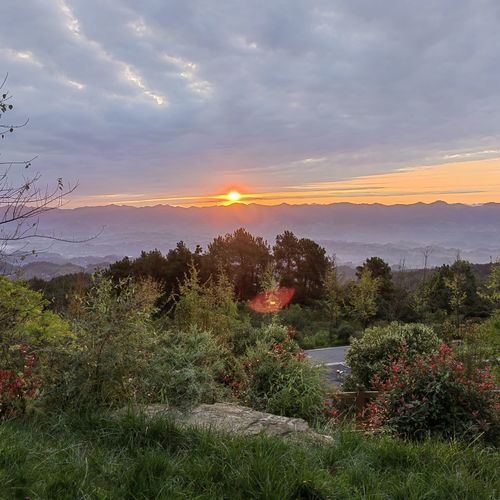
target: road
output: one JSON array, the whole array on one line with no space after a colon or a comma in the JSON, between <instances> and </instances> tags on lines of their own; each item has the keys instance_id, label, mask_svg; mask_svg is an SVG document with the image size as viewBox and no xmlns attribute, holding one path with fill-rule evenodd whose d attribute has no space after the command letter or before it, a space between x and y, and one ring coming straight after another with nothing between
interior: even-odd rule
<instances>
[{"instance_id":1,"label":"road","mask_svg":"<svg viewBox=\"0 0 500 500\"><path fill-rule=\"evenodd\" d=\"M338 386L341 384L341 376L349 373L349 369L345 364L345 357L350 346L341 346L339 347L335 347L306 350L305 353L310 359L319 363L324 363L328 370L328 380Z\"/></svg>"}]
</instances>

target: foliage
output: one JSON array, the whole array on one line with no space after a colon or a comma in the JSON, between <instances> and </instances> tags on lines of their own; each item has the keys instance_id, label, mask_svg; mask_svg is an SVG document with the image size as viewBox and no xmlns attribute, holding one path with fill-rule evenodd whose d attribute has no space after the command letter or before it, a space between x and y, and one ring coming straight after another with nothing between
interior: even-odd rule
<instances>
[{"instance_id":1,"label":"foliage","mask_svg":"<svg viewBox=\"0 0 500 500\"><path fill-rule=\"evenodd\" d=\"M349 283L347 294L352 315L366 327L371 319L377 315L378 308L377 301L380 285L379 279L373 277L371 271L367 268L363 268L360 272L358 281Z\"/></svg>"},{"instance_id":2,"label":"foliage","mask_svg":"<svg viewBox=\"0 0 500 500\"><path fill-rule=\"evenodd\" d=\"M210 332L202 331L192 326L189 330L182 331L176 330L170 330L159 333L154 355L144 376L143 393L137 397L147 401L167 403L178 408L194 406L201 403L212 403L228 396L228 392L220 382L230 358L229 352L221 346Z\"/></svg>"},{"instance_id":3,"label":"foliage","mask_svg":"<svg viewBox=\"0 0 500 500\"><path fill-rule=\"evenodd\" d=\"M73 273L55 277L47 281L39 278L33 278L26 283L33 290L40 291L43 295L44 299L48 301L47 307L59 313L64 314L71 306L73 297L86 293L91 284L91 275L86 273Z\"/></svg>"},{"instance_id":4,"label":"foliage","mask_svg":"<svg viewBox=\"0 0 500 500\"><path fill-rule=\"evenodd\" d=\"M54 353L69 344L73 337L68 324L53 313L45 310L46 303L40 293L27 289L24 284L0 277L0 323L1 327L0 344L0 366L1 370L0 397L2 408L0 414L14 411L19 412L24 410L28 398L32 397L37 393L36 389L47 381L52 369L51 363Z\"/></svg>"},{"instance_id":5,"label":"foliage","mask_svg":"<svg viewBox=\"0 0 500 500\"><path fill-rule=\"evenodd\" d=\"M497 310L492 317L482 323L465 324L461 330L461 345L457 352L464 364L466 369L466 373L470 374L477 368L483 368L490 366L494 374L500 382L500 310Z\"/></svg>"},{"instance_id":6,"label":"foliage","mask_svg":"<svg viewBox=\"0 0 500 500\"><path fill-rule=\"evenodd\" d=\"M453 317L457 328L458 329L463 318L476 316L483 317L489 315L490 309L487 301L481 297L478 291L477 283L471 267L470 263L462 260L458 260L451 266L445 265L441 266L433 276L428 285L425 291L426 303L426 307L429 311L434 312L442 311Z\"/></svg>"},{"instance_id":7,"label":"foliage","mask_svg":"<svg viewBox=\"0 0 500 500\"><path fill-rule=\"evenodd\" d=\"M295 302L303 304L311 304L315 301L321 299L323 291L323 282L329 263L325 249L312 240L307 238L298 239L291 231L286 231L276 237L276 243L272 250L276 268L280 276L280 286L296 288L296 293L294 299Z\"/></svg>"},{"instance_id":8,"label":"foliage","mask_svg":"<svg viewBox=\"0 0 500 500\"><path fill-rule=\"evenodd\" d=\"M357 269L356 275L360 281L367 278L362 275L367 271L369 271L372 278L377 281L378 287L376 299L376 306L377 310L376 314L379 318L388 319L392 319L392 308L395 296L395 287L391 268L384 260L379 257L373 257L366 259L362 266L358 266Z\"/></svg>"},{"instance_id":9,"label":"foliage","mask_svg":"<svg viewBox=\"0 0 500 500\"><path fill-rule=\"evenodd\" d=\"M59 359L57 364L53 364L53 391L47 395L50 400L55 399L60 404L84 405L88 407L103 405L119 405L131 400L140 388L144 372L148 369L148 360L152 355L158 337L153 324L153 316L159 292L155 284L149 281L134 282L130 279L122 280L116 285L106 276L99 274L94 276L94 283L87 295L79 298L76 305L72 322L76 337L77 348Z\"/></svg>"},{"instance_id":10,"label":"foliage","mask_svg":"<svg viewBox=\"0 0 500 500\"><path fill-rule=\"evenodd\" d=\"M302 345L303 340L307 337L311 337L315 335L318 330L328 330L328 322L323 319L322 311L296 304L291 304L280 312L278 316L280 324L289 325L294 328L296 333L295 340Z\"/></svg>"},{"instance_id":11,"label":"foliage","mask_svg":"<svg viewBox=\"0 0 500 500\"><path fill-rule=\"evenodd\" d=\"M261 288L260 278L266 271L271 261L271 257L268 245L262 237L255 237L241 227L233 233L217 237L209 244L206 258L207 274L214 276L222 273L229 278L234 286L236 295L239 300L247 300L255 296Z\"/></svg>"},{"instance_id":12,"label":"foliage","mask_svg":"<svg viewBox=\"0 0 500 500\"><path fill-rule=\"evenodd\" d=\"M334 345L337 341L332 338L332 334L327 330L323 330L319 329L313 334L303 336L300 342L300 346L305 349L312 349L321 348Z\"/></svg>"},{"instance_id":13,"label":"foliage","mask_svg":"<svg viewBox=\"0 0 500 500\"><path fill-rule=\"evenodd\" d=\"M193 253L183 241L179 241L175 248L169 250L166 256L162 255L160 251L156 249L148 252L143 251L139 257L135 259L125 258L112 264L107 272L108 275L112 277L114 282L117 283L122 279L132 277L135 279L151 279L159 285L162 293L157 305L162 311L166 311L173 305L170 299L179 293L179 285L184 279L185 275L189 273L191 266L195 266L198 270L201 265L201 247L197 246Z\"/></svg>"},{"instance_id":14,"label":"foliage","mask_svg":"<svg viewBox=\"0 0 500 500\"><path fill-rule=\"evenodd\" d=\"M427 356L407 357L403 350L401 358L390 361L385 367L386 372L382 377L375 373L371 386L383 393L368 407L370 427L385 427L405 438L419 439L432 435L447 438L458 436L467 436L471 438L483 436L487 441L500 443L500 406L496 395L493 390L495 386L491 375L486 371L478 370L470 377L466 377L464 364L454 356L450 347L442 343L438 352Z\"/></svg>"},{"instance_id":15,"label":"foliage","mask_svg":"<svg viewBox=\"0 0 500 500\"><path fill-rule=\"evenodd\" d=\"M205 499L322 499L333 498L343 500L374 498L483 500L497 498L500 491L500 454L495 451L454 441L447 443L431 440L420 442L406 442L387 436L369 437L357 432L337 431L330 445L299 443L264 436L252 437L227 436L193 429L179 428L165 420L147 421L129 417L113 421L95 417L87 421L80 415L72 421L68 417L52 418L48 422L20 421L7 422L0 427L0 498L56 498L62 500L73 500L78 498L137 499L155 498L160 499L194 498Z\"/></svg>"},{"instance_id":16,"label":"foliage","mask_svg":"<svg viewBox=\"0 0 500 500\"><path fill-rule=\"evenodd\" d=\"M199 273L195 266L191 265L190 269L183 282L179 284L179 294L175 299L174 324L181 330L187 330L192 327L196 327L201 330L211 332L222 342L227 342L231 336L232 330L238 322L238 310L234 295L234 289L232 284L223 273L216 278L211 278L204 283L200 282Z\"/></svg>"},{"instance_id":17,"label":"foliage","mask_svg":"<svg viewBox=\"0 0 500 500\"><path fill-rule=\"evenodd\" d=\"M238 386L238 395L244 403L256 409L287 416L304 418L308 420L314 420L319 414L324 400L325 390L323 383L321 370L311 365L293 338L293 330L273 324L263 331L263 337L257 341L255 345L249 348L244 356L240 360L240 368L237 374Z\"/></svg>"},{"instance_id":18,"label":"foliage","mask_svg":"<svg viewBox=\"0 0 500 500\"><path fill-rule=\"evenodd\" d=\"M336 335L341 345L345 345L348 344L351 338L355 333L356 331L353 327L353 326L348 323L345 322L340 324L340 325L336 331Z\"/></svg>"},{"instance_id":19,"label":"foliage","mask_svg":"<svg viewBox=\"0 0 500 500\"><path fill-rule=\"evenodd\" d=\"M492 264L491 268L491 272L489 277L485 285L486 293L482 296L487 298L497 309L500 309L500 260Z\"/></svg>"},{"instance_id":20,"label":"foliage","mask_svg":"<svg viewBox=\"0 0 500 500\"><path fill-rule=\"evenodd\" d=\"M329 265L323 277L323 297L321 303L323 309L330 323L329 328L330 334L337 327L343 312L344 298L344 292L339 279L336 261L335 258L329 259Z\"/></svg>"},{"instance_id":21,"label":"foliage","mask_svg":"<svg viewBox=\"0 0 500 500\"><path fill-rule=\"evenodd\" d=\"M353 340L346 357L346 363L351 369L351 373L345 382L347 389L359 384L368 388L372 387L372 380L375 375L383 376L387 362L392 358L397 357L404 350L406 356L410 360L419 355L430 354L436 350L440 342L438 337L430 327L420 324L408 324L393 323L384 327L373 327L366 330L361 338Z\"/></svg>"},{"instance_id":22,"label":"foliage","mask_svg":"<svg viewBox=\"0 0 500 500\"><path fill-rule=\"evenodd\" d=\"M26 354L27 347L22 347L19 349L21 359L23 359L23 365L20 371L0 369L0 418L5 416L9 417L18 415L25 412L28 400L34 397L37 393L40 386L40 380L33 376L33 368L35 361L35 356Z\"/></svg>"}]
</instances>

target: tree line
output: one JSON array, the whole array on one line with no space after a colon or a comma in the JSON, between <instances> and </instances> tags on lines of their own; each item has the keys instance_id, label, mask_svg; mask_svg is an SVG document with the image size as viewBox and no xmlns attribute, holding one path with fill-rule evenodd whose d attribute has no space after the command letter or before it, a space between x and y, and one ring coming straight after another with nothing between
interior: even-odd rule
<instances>
[{"instance_id":1,"label":"tree line","mask_svg":"<svg viewBox=\"0 0 500 500\"><path fill-rule=\"evenodd\" d=\"M421 321L453 330L459 329L464 321L488 317L498 304L499 275L498 264L492 266L492 272L486 283L479 283L471 263L461 260L435 269L423 275L407 274L413 281L410 285L400 272L394 273L388 263L379 257L371 257L358 267L354 279L344 279L333 256L329 256L324 248L311 239L297 237L292 231L285 231L277 236L272 246L261 237L250 234L247 230L240 228L229 234L216 237L204 250L198 245L192 250L182 241L164 255L160 250L144 251L136 258L126 257L110 265L104 273L116 283L128 278L152 280L158 284L160 291L158 302L159 314L171 315L183 284L196 271L196 279L201 285L212 279L225 282L238 303L244 304L263 291L279 287L293 288L295 292L290 307L281 313L285 320L306 336L321 336L314 341L310 339L311 346L347 341L351 335L375 323L394 321L413 322ZM71 297L89 285L90 276L81 274L55 278L49 282L37 279L31 281L32 287L43 292L57 310L67 308Z\"/></svg>"}]
</instances>

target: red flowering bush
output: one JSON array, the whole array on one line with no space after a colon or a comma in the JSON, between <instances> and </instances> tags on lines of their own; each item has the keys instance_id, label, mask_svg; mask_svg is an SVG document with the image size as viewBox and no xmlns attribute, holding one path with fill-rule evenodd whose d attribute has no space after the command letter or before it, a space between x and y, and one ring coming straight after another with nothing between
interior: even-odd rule
<instances>
[{"instance_id":1,"label":"red flowering bush","mask_svg":"<svg viewBox=\"0 0 500 500\"><path fill-rule=\"evenodd\" d=\"M433 329L423 324L403 324L395 322L388 325L373 327L365 330L361 338L353 340L346 356L346 362L352 371L343 381L344 390L355 390L359 384L368 389L374 389L371 385L374 375L383 375L387 362L392 358L399 355L403 349L407 360L414 357L429 355L437 351L440 341Z\"/></svg>"},{"instance_id":2,"label":"red flowering bush","mask_svg":"<svg viewBox=\"0 0 500 500\"><path fill-rule=\"evenodd\" d=\"M19 356L22 366L19 371L13 370L0 369L0 417L13 416L23 413L26 408L27 401L36 395L40 384L38 379L33 376L33 368L35 361L34 355L28 354L26 346L21 346L18 351Z\"/></svg>"},{"instance_id":3,"label":"red flowering bush","mask_svg":"<svg viewBox=\"0 0 500 500\"><path fill-rule=\"evenodd\" d=\"M372 428L384 427L405 438L418 439L431 435L447 438L459 435L473 437L481 435L488 441L497 442L500 435L499 406L494 381L489 371L477 369L471 376L466 376L464 364L457 359L449 346L442 344L437 353L426 356L419 356L410 360L403 356L398 359L394 359L385 366L384 376L375 375L372 380L372 386L383 393L367 407L368 425Z\"/></svg>"}]
</instances>

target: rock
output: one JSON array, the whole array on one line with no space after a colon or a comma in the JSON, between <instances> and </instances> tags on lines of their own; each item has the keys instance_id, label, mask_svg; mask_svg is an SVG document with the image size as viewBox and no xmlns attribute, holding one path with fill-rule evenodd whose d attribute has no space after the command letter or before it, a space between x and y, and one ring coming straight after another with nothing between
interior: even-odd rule
<instances>
[{"instance_id":1,"label":"rock","mask_svg":"<svg viewBox=\"0 0 500 500\"><path fill-rule=\"evenodd\" d=\"M261 434L273 436L280 436L293 439L304 438L320 443L329 443L333 439L329 436L319 434L311 430L305 420L297 418L291 418L258 411L239 405L228 403L217 403L213 404L203 404L190 411L184 412L174 411L166 405L150 405L143 408L146 418L163 417L171 418L177 423L183 426L201 428L245 435L256 435Z\"/></svg>"}]
</instances>

